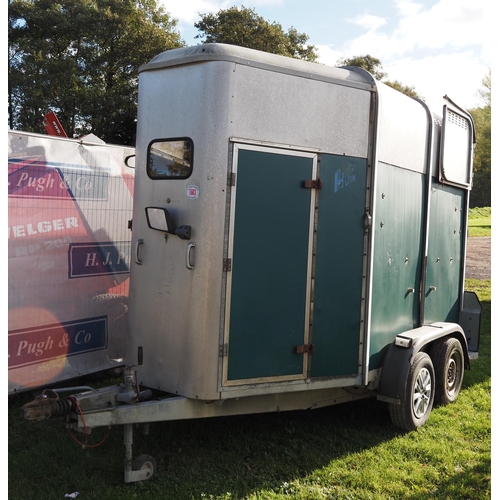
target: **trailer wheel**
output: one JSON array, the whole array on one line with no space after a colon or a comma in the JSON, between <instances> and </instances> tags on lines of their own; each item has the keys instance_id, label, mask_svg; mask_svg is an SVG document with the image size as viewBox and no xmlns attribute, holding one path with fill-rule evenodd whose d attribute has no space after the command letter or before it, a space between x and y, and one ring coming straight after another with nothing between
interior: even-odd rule
<instances>
[{"instance_id":1,"label":"trailer wheel","mask_svg":"<svg viewBox=\"0 0 500 500\"><path fill-rule=\"evenodd\" d=\"M425 424L431 412L435 393L435 376L433 364L429 355L423 352L419 352L414 358L408 375L405 393L399 404L390 404L389 407L392 423L396 426L406 430L411 431Z\"/></svg>"},{"instance_id":2,"label":"trailer wheel","mask_svg":"<svg viewBox=\"0 0 500 500\"><path fill-rule=\"evenodd\" d=\"M457 399L460 392L463 379L464 369L464 356L462 346L459 340L451 337L440 340L434 346L431 352L431 357L435 366L436 381L435 404L440 405L446 405L453 402Z\"/></svg>"},{"instance_id":3,"label":"trailer wheel","mask_svg":"<svg viewBox=\"0 0 500 500\"><path fill-rule=\"evenodd\" d=\"M156 463L154 458L146 454L142 454L135 459L132 464L132 471L143 470L147 470L147 480L152 478L156 471Z\"/></svg>"}]
</instances>

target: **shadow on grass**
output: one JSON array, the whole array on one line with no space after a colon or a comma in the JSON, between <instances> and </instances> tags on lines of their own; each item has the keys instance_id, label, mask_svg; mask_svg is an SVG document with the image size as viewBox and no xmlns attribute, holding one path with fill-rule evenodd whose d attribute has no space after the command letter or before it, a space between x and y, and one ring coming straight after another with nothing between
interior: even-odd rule
<instances>
[{"instance_id":1,"label":"shadow on grass","mask_svg":"<svg viewBox=\"0 0 500 500\"><path fill-rule=\"evenodd\" d=\"M319 471L334 461L348 461L355 468L362 452L404 435L391 424L386 405L373 399L308 411L298 411L150 424L150 434L143 436L137 427L134 432L134 457L144 452L155 457L158 467L155 477L149 481L131 485L123 484L123 428L114 426L112 435L100 448L83 450L68 437L59 421L15 424L14 441L8 445L17 448L9 458L9 498L63 498L65 493L78 490L85 499L149 499L176 500L206 498L237 499L250 498L273 498L273 494L286 496L286 485L296 481L302 484L315 471ZM433 494L434 498L488 498L474 493L478 487L489 488L490 464L485 462L474 468L459 471L437 483ZM404 497L416 500L422 497L410 491ZM92 436L92 443L100 439L101 435ZM478 486L478 474L485 480Z\"/></svg>"},{"instance_id":2,"label":"shadow on grass","mask_svg":"<svg viewBox=\"0 0 500 500\"><path fill-rule=\"evenodd\" d=\"M466 468L464 471L457 472L450 477L441 481L436 487L431 495L413 494L404 495L407 500L428 500L429 498L461 500L482 499L487 499L491 498L491 460L483 460L480 464Z\"/></svg>"},{"instance_id":3,"label":"shadow on grass","mask_svg":"<svg viewBox=\"0 0 500 500\"><path fill-rule=\"evenodd\" d=\"M44 498L58 498L71 491L82 491L87 499L119 499L155 498L178 500L200 498L223 498L240 499L258 495L259 491L281 493L284 485L297 480L301 482L316 470L320 470L336 460L356 460L356 455L404 434L391 424L386 404L370 399L310 411L298 411L158 423L151 424L149 435L143 436L138 427L134 431L134 457L146 452L155 458L158 468L154 479L140 484L129 485L123 484L123 427L113 427L111 437L100 448L84 450L71 439L60 422L53 420L39 423L17 422L12 430L18 434L8 445L17 448L9 458L9 484L15 487L19 496L9 487L9 498L36 498L31 495L40 490L38 485L33 490L31 485L42 481L48 486ZM464 482L475 484L472 472L463 471L438 485L440 495L436 498L445 498ZM96 429L96 435L91 434L91 442L95 443L102 438L104 429ZM468 498L451 494L450 498Z\"/></svg>"},{"instance_id":4,"label":"shadow on grass","mask_svg":"<svg viewBox=\"0 0 500 500\"><path fill-rule=\"evenodd\" d=\"M70 490L84 492L87 499L140 498L156 498L178 500L196 498L244 498L261 490L278 491L285 484L304 477L334 460L365 450L400 434L391 424L386 405L373 399L314 410L299 411L155 423L151 424L149 435L143 436L138 427L134 431L134 457L144 453L153 456L157 463L157 472L153 479L139 484L129 485L123 484L123 427L113 427L111 437L96 449L83 449L69 437L61 421L26 422L21 419L18 408L31 397L26 394L9 404L9 498L33 498L35 494L48 498L59 498ZM96 429L90 436L92 444L98 442L104 434L104 429Z\"/></svg>"},{"instance_id":5,"label":"shadow on grass","mask_svg":"<svg viewBox=\"0 0 500 500\"><path fill-rule=\"evenodd\" d=\"M156 480L170 484L170 498L180 499L185 498L221 497L229 493L228 498L244 498L262 489L279 492L282 485L305 477L315 470L323 468L333 460L357 453L397 436L401 433L391 425L386 405L371 399L310 411L297 411L155 424L150 434L137 448L148 447L150 453L159 457L161 466L166 467Z\"/></svg>"}]
</instances>

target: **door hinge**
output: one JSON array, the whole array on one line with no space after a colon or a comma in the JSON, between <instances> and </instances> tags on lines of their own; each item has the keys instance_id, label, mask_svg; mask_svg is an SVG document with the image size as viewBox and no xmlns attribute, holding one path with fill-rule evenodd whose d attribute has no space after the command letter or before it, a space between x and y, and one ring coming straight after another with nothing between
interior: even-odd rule
<instances>
[{"instance_id":1,"label":"door hinge","mask_svg":"<svg viewBox=\"0 0 500 500\"><path fill-rule=\"evenodd\" d=\"M308 354L312 355L314 351L314 344L303 344L297 346L296 351L297 354Z\"/></svg>"},{"instance_id":2,"label":"door hinge","mask_svg":"<svg viewBox=\"0 0 500 500\"><path fill-rule=\"evenodd\" d=\"M236 174L234 173L229 173L228 176L228 186L235 186L236 176Z\"/></svg>"},{"instance_id":3,"label":"door hinge","mask_svg":"<svg viewBox=\"0 0 500 500\"><path fill-rule=\"evenodd\" d=\"M227 357L228 355L228 345L227 343L219 346L219 356L222 357Z\"/></svg>"},{"instance_id":4,"label":"door hinge","mask_svg":"<svg viewBox=\"0 0 500 500\"><path fill-rule=\"evenodd\" d=\"M313 189L318 189L318 190L322 188L322 182L320 179L314 180L315 179L310 179L304 181L303 187Z\"/></svg>"},{"instance_id":5,"label":"door hinge","mask_svg":"<svg viewBox=\"0 0 500 500\"><path fill-rule=\"evenodd\" d=\"M232 259L230 258L225 258L223 264L223 271L228 272L232 271L231 270L232 264Z\"/></svg>"}]
</instances>

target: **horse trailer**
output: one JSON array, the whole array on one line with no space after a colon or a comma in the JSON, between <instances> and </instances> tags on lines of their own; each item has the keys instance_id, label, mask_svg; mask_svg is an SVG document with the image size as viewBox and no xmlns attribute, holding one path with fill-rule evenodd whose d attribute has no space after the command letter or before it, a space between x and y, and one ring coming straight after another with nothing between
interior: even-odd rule
<instances>
[{"instance_id":1,"label":"horse trailer","mask_svg":"<svg viewBox=\"0 0 500 500\"><path fill-rule=\"evenodd\" d=\"M410 431L424 424L434 404L453 403L460 391L463 373L478 352L481 307L474 293L464 291L468 206L472 180L474 125L470 115L445 95L442 115L438 116L423 101L405 96L356 67L336 68L229 45L206 44L164 52L140 69L131 248L129 331L124 383L63 398L48 389L22 408L26 420L60 417L72 428L82 431L101 426L125 425L125 482L136 482L153 476L155 459L142 455L133 461L133 425L170 420L315 408L371 397L387 402L394 425Z\"/></svg>"}]
</instances>

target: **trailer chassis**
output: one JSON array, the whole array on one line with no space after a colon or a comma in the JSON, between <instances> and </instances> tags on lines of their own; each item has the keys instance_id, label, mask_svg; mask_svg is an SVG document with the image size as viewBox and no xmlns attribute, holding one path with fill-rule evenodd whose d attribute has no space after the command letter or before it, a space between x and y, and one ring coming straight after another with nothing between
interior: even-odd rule
<instances>
[{"instance_id":1,"label":"trailer chassis","mask_svg":"<svg viewBox=\"0 0 500 500\"><path fill-rule=\"evenodd\" d=\"M125 454L124 467L124 482L129 483L147 480L153 476L156 468L155 459L147 455L140 455L133 461L133 424L141 424L146 435L150 423L156 422L286 411L314 409L376 396L376 390L365 387L344 387L286 392L212 401L200 400L164 393L154 395L150 389L141 390L137 381L135 367L129 364L125 370L123 383L99 389L82 392L61 400L54 391L44 391L45 395L23 406L21 412L26 420L42 420L50 418L62 418L69 429L88 435L93 428L123 425Z\"/></svg>"}]
</instances>

